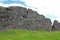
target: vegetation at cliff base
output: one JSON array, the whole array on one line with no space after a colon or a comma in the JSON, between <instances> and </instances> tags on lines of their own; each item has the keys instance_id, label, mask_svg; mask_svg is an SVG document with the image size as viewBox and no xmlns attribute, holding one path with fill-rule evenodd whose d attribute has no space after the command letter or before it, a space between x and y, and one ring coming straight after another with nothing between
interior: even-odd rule
<instances>
[{"instance_id":1,"label":"vegetation at cliff base","mask_svg":"<svg viewBox=\"0 0 60 40\"><path fill-rule=\"evenodd\" d=\"M48 32L41 31L37 31L25 30L19 30L13 29L15 30L9 30L2 32L4 31L0 32L0 40L60 40L60 31Z\"/></svg>"}]
</instances>

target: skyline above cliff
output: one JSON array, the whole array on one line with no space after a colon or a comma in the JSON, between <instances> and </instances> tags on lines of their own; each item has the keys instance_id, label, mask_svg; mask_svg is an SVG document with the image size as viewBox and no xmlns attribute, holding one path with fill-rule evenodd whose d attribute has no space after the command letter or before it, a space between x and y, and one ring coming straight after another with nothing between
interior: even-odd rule
<instances>
[{"instance_id":1,"label":"skyline above cliff","mask_svg":"<svg viewBox=\"0 0 60 40\"><path fill-rule=\"evenodd\" d=\"M32 9L36 11L40 14L42 14L46 16L44 17L50 18L52 21L56 19L56 20L60 21L60 13L59 15L60 11L59 13L60 7L59 3L60 5L60 0L0 0L0 6L8 7L9 6L20 6Z\"/></svg>"}]
</instances>

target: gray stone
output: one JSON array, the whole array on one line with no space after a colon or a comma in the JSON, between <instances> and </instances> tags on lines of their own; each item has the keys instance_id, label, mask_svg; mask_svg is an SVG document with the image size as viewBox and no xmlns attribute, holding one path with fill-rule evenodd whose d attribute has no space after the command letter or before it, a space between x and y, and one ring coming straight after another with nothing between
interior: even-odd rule
<instances>
[{"instance_id":1,"label":"gray stone","mask_svg":"<svg viewBox=\"0 0 60 40\"><path fill-rule=\"evenodd\" d=\"M60 30L60 24L56 19L53 24L52 28L53 32L55 30Z\"/></svg>"},{"instance_id":2,"label":"gray stone","mask_svg":"<svg viewBox=\"0 0 60 40\"><path fill-rule=\"evenodd\" d=\"M17 28L31 30L38 30L43 29L47 31L53 30L52 29L51 20L47 18L44 17L46 16L41 15L40 16L37 12L30 9L23 8L23 7L16 6L12 6L10 7L0 7L0 27L1 25L0 29L3 29L1 30L6 29L13 29Z\"/></svg>"}]
</instances>

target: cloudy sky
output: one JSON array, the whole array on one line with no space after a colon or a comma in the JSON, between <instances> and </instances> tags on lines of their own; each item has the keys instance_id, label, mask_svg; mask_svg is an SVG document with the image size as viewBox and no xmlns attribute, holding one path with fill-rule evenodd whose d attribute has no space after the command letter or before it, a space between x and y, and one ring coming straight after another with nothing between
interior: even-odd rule
<instances>
[{"instance_id":1,"label":"cloudy sky","mask_svg":"<svg viewBox=\"0 0 60 40\"><path fill-rule=\"evenodd\" d=\"M56 20L60 21L60 0L0 0L0 6L8 7L11 6L20 6L32 9L38 12L39 14L44 15L46 16L44 17L50 18L52 21L56 19Z\"/></svg>"}]
</instances>

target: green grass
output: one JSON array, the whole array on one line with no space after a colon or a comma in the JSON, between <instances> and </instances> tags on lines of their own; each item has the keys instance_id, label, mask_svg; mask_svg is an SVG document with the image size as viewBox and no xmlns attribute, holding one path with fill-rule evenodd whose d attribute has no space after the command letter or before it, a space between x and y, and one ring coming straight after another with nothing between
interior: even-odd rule
<instances>
[{"instance_id":1,"label":"green grass","mask_svg":"<svg viewBox=\"0 0 60 40\"><path fill-rule=\"evenodd\" d=\"M26 30L19 30L15 29L17 30L13 29L15 30L9 30L2 32L0 32L0 40L60 40L60 31L48 32L38 31L34 31L28 30L30 31Z\"/></svg>"}]
</instances>

